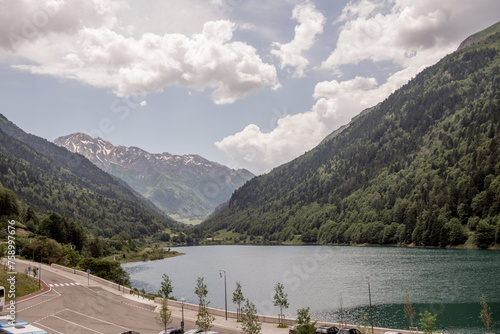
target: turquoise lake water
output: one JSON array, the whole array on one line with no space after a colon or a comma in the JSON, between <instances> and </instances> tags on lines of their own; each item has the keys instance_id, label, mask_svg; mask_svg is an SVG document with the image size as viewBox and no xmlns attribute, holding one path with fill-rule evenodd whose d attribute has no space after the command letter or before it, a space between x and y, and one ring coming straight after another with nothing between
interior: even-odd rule
<instances>
[{"instance_id":1,"label":"turquoise lake water","mask_svg":"<svg viewBox=\"0 0 500 334\"><path fill-rule=\"evenodd\" d=\"M404 315L404 294L409 293L417 316L427 310L437 315L437 330L454 328L454 333L484 333L483 324L479 318L481 294L485 295L496 325L492 331L500 332L500 251L401 248L395 247L305 246L238 246L208 246L180 247L174 249L186 255L162 260L124 264L124 268L130 274L132 286L151 292L159 291L162 274L167 272L173 284L173 296L178 299L185 298L187 302L198 303L194 291L197 277L204 277L209 291L210 307L224 308L224 279L220 277L220 270L225 270L227 279L228 309L233 311L237 308L232 302L232 295L237 281L241 282L243 294L255 304L259 314L278 315L280 308L273 306L274 286L279 282L284 284L290 306L285 311L287 317L296 317L296 309L310 307L313 318L323 321L338 322L341 302L345 320L356 325L362 312L369 314L368 280L370 285L374 323L377 327L407 329L409 324Z\"/></svg>"}]
</instances>

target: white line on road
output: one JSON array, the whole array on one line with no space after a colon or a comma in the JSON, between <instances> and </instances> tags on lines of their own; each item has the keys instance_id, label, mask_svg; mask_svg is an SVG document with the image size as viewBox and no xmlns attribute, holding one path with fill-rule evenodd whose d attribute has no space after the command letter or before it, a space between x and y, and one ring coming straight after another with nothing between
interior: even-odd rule
<instances>
[{"instance_id":1,"label":"white line on road","mask_svg":"<svg viewBox=\"0 0 500 334\"><path fill-rule=\"evenodd\" d=\"M66 309L66 310L80 315L83 316L96 320L101 322L125 329L129 329L126 327L124 327L117 324L113 323L97 318L81 313L70 309Z\"/></svg>"},{"instance_id":2,"label":"white line on road","mask_svg":"<svg viewBox=\"0 0 500 334\"><path fill-rule=\"evenodd\" d=\"M52 317L56 318L69 323L76 326L84 328L87 330L97 333L101 334L105 334L104 333L96 331L87 327L83 326L71 321L61 318L57 316L53 315Z\"/></svg>"},{"instance_id":3,"label":"white line on road","mask_svg":"<svg viewBox=\"0 0 500 334\"><path fill-rule=\"evenodd\" d=\"M60 332L54 329L47 326L41 324L37 322L32 323L35 324L40 327L46 328L46 329L50 330L51 334L53 331L54 333L65 334L65 333Z\"/></svg>"},{"instance_id":4,"label":"white line on road","mask_svg":"<svg viewBox=\"0 0 500 334\"><path fill-rule=\"evenodd\" d=\"M61 294L55 290L53 289L50 290L53 291L57 294L57 295L49 299L43 301L39 303L33 305L23 309L18 310L21 311L27 310L29 309L37 306L52 300L61 296Z\"/></svg>"}]
</instances>

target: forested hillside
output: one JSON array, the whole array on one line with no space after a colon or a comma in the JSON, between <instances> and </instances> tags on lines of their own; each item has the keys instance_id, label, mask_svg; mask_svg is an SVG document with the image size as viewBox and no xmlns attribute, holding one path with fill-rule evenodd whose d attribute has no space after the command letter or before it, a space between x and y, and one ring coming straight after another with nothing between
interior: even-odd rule
<instances>
[{"instance_id":1,"label":"forested hillside","mask_svg":"<svg viewBox=\"0 0 500 334\"><path fill-rule=\"evenodd\" d=\"M116 179L102 171L82 156L72 153L41 138L27 134L0 115L0 184L14 192L22 203L40 214L54 212L79 222L94 234L109 237L116 235L123 231L134 237L152 234L177 223L164 216L144 199L136 196L131 189Z\"/></svg>"},{"instance_id":2,"label":"forested hillside","mask_svg":"<svg viewBox=\"0 0 500 334\"><path fill-rule=\"evenodd\" d=\"M484 41L468 46L446 57L436 65L428 68L368 113L353 121L349 127L325 141L313 150L265 175L254 178L233 194L228 207L200 225L204 231L212 232L224 229L254 236L261 236L264 240L282 242L301 234L302 241L325 243L396 243L443 247L467 242L485 248L500 240L500 157L499 153L500 133L500 33Z\"/></svg>"}]
</instances>

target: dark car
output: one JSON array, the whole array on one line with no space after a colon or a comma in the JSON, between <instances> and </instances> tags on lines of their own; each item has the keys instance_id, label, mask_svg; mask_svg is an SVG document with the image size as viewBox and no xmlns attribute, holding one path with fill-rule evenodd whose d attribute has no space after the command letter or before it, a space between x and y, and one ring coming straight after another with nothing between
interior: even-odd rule
<instances>
[{"instance_id":1,"label":"dark car","mask_svg":"<svg viewBox=\"0 0 500 334\"><path fill-rule=\"evenodd\" d=\"M356 328L343 328L338 330L338 334L361 334L360 330Z\"/></svg>"},{"instance_id":2,"label":"dark car","mask_svg":"<svg viewBox=\"0 0 500 334\"><path fill-rule=\"evenodd\" d=\"M337 327L333 326L321 326L317 328L316 329L315 333L328 334L336 334L340 331L339 330Z\"/></svg>"},{"instance_id":3,"label":"dark car","mask_svg":"<svg viewBox=\"0 0 500 334\"><path fill-rule=\"evenodd\" d=\"M181 328L168 328L168 329L160 331L158 334L183 334L183 332Z\"/></svg>"}]
</instances>

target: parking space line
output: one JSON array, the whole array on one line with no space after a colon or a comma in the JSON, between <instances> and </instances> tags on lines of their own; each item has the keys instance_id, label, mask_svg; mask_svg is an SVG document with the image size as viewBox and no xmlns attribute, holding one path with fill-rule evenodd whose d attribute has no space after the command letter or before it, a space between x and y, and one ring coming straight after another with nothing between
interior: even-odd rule
<instances>
[{"instance_id":1,"label":"parking space line","mask_svg":"<svg viewBox=\"0 0 500 334\"><path fill-rule=\"evenodd\" d=\"M96 332L94 333L104 334L104 333L97 331L96 331L85 326L80 325L76 323L59 317L54 315L51 316L53 317L69 323L76 326L84 328L89 331Z\"/></svg>"},{"instance_id":2,"label":"parking space line","mask_svg":"<svg viewBox=\"0 0 500 334\"><path fill-rule=\"evenodd\" d=\"M46 328L46 329L50 330L51 333L65 334L47 326L41 324L37 322L32 323L35 324L40 327Z\"/></svg>"},{"instance_id":3,"label":"parking space line","mask_svg":"<svg viewBox=\"0 0 500 334\"><path fill-rule=\"evenodd\" d=\"M114 326L119 327L125 329L129 329L126 327L124 327L104 320L87 315L70 309L66 309L66 310L80 315L83 316L99 321L103 323L105 323Z\"/></svg>"}]
</instances>

